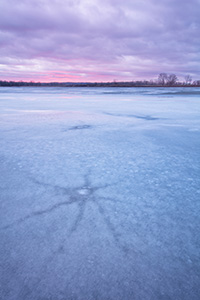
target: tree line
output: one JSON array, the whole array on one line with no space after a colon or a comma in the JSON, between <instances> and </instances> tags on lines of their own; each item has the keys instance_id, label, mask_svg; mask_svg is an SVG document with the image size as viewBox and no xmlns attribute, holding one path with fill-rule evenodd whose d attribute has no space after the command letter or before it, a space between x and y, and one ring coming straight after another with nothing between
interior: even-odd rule
<instances>
[{"instance_id":1,"label":"tree line","mask_svg":"<svg viewBox=\"0 0 200 300\"><path fill-rule=\"evenodd\" d=\"M17 81L10 81L0 80L0 86L9 87L14 86L18 87L29 86L36 86L41 87L45 86L52 87L143 87L147 86L151 87L168 86L168 87L173 86L200 86L200 80L198 80L192 81L192 77L190 75L186 75L184 79L186 80L182 81L178 81L178 77L174 74L160 73L157 79L155 80L147 80L125 81L118 81L114 80L113 82L80 82L76 83L66 82L48 82L44 83L38 82L29 81L31 82Z\"/></svg>"},{"instance_id":2,"label":"tree line","mask_svg":"<svg viewBox=\"0 0 200 300\"><path fill-rule=\"evenodd\" d=\"M157 84L164 86L173 86L178 84L179 85L200 85L200 80L197 80L192 82L192 78L191 75L187 75L184 77L185 81L181 82L179 82L177 77L176 74L174 74L160 73L157 80Z\"/></svg>"}]
</instances>

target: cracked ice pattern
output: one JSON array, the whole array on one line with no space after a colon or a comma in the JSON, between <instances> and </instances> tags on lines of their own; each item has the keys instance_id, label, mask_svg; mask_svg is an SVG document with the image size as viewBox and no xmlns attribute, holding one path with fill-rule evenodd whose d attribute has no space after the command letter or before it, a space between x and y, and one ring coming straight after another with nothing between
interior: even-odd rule
<instances>
[{"instance_id":1,"label":"cracked ice pattern","mask_svg":"<svg viewBox=\"0 0 200 300\"><path fill-rule=\"evenodd\" d=\"M4 226L0 228L0 230L8 229L14 227L31 219L37 217L41 217L45 214L48 214L56 210L60 209L64 206L67 206L73 204L77 204L78 213L76 218L70 229L70 234L77 230L80 223L84 216L85 207L90 200L95 204L105 223L110 233L119 247L123 250L126 248L121 245L118 235L114 226L110 220L102 206L99 202L99 200L116 202L120 201L109 197L96 197L94 193L100 189L102 189L115 185L113 184L108 184L97 186L92 186L89 179L89 175L84 176L84 185L76 188L68 188L49 184L41 182L31 176L30 178L36 185L40 185L48 189L49 187L56 196L58 193L63 195L63 198L67 196L69 197L66 201L62 201L55 204L44 209L35 211L21 218L10 224Z\"/></svg>"},{"instance_id":2,"label":"cracked ice pattern","mask_svg":"<svg viewBox=\"0 0 200 300\"><path fill-rule=\"evenodd\" d=\"M158 300L162 299L199 300L200 262L199 255L200 241L199 237L200 225L199 215L200 173L199 169L200 161L199 151L200 145L199 91L172 89L169 97L161 96L166 90L142 89L142 95L138 89L53 89L8 89L0 90L0 136L1 140L0 157L0 299L13 300L118 300L127 299Z\"/></svg>"}]
</instances>

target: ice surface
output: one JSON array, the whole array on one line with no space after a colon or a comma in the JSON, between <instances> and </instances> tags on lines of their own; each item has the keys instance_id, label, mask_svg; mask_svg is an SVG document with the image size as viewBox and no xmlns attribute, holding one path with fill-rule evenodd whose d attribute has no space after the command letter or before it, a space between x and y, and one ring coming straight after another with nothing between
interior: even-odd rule
<instances>
[{"instance_id":1,"label":"ice surface","mask_svg":"<svg viewBox=\"0 0 200 300\"><path fill-rule=\"evenodd\" d=\"M109 300L147 300L181 299L196 300L200 298L200 219L199 215L200 203L200 88L16 88L12 88L0 88L0 165L1 169L0 178L0 299L4 300L48 300Z\"/></svg>"}]
</instances>

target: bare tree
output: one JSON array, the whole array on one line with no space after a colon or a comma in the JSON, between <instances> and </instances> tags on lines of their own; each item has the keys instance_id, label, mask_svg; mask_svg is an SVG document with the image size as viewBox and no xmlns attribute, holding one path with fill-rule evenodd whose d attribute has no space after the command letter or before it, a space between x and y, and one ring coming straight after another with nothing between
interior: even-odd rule
<instances>
[{"instance_id":1,"label":"bare tree","mask_svg":"<svg viewBox=\"0 0 200 300\"><path fill-rule=\"evenodd\" d=\"M175 74L171 74L167 76L167 85L175 85L178 79L176 75Z\"/></svg>"},{"instance_id":2,"label":"bare tree","mask_svg":"<svg viewBox=\"0 0 200 300\"><path fill-rule=\"evenodd\" d=\"M195 80L197 81L193 81L193 85L195 85L200 86L200 80Z\"/></svg>"},{"instance_id":3,"label":"bare tree","mask_svg":"<svg viewBox=\"0 0 200 300\"><path fill-rule=\"evenodd\" d=\"M190 75L186 75L185 78L185 83L187 84L191 84L192 80L192 77Z\"/></svg>"},{"instance_id":4,"label":"bare tree","mask_svg":"<svg viewBox=\"0 0 200 300\"><path fill-rule=\"evenodd\" d=\"M160 73L158 77L158 84L165 85L167 83L168 75L165 73Z\"/></svg>"}]
</instances>

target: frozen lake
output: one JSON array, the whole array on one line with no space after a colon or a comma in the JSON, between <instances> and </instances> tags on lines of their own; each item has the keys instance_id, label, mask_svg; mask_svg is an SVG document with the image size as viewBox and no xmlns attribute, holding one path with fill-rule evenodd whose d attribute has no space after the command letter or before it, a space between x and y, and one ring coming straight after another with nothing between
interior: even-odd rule
<instances>
[{"instance_id":1,"label":"frozen lake","mask_svg":"<svg viewBox=\"0 0 200 300\"><path fill-rule=\"evenodd\" d=\"M200 294L200 88L13 88L0 88L0 272L0 299L5 300L172 300L200 300Z\"/></svg>"}]
</instances>

